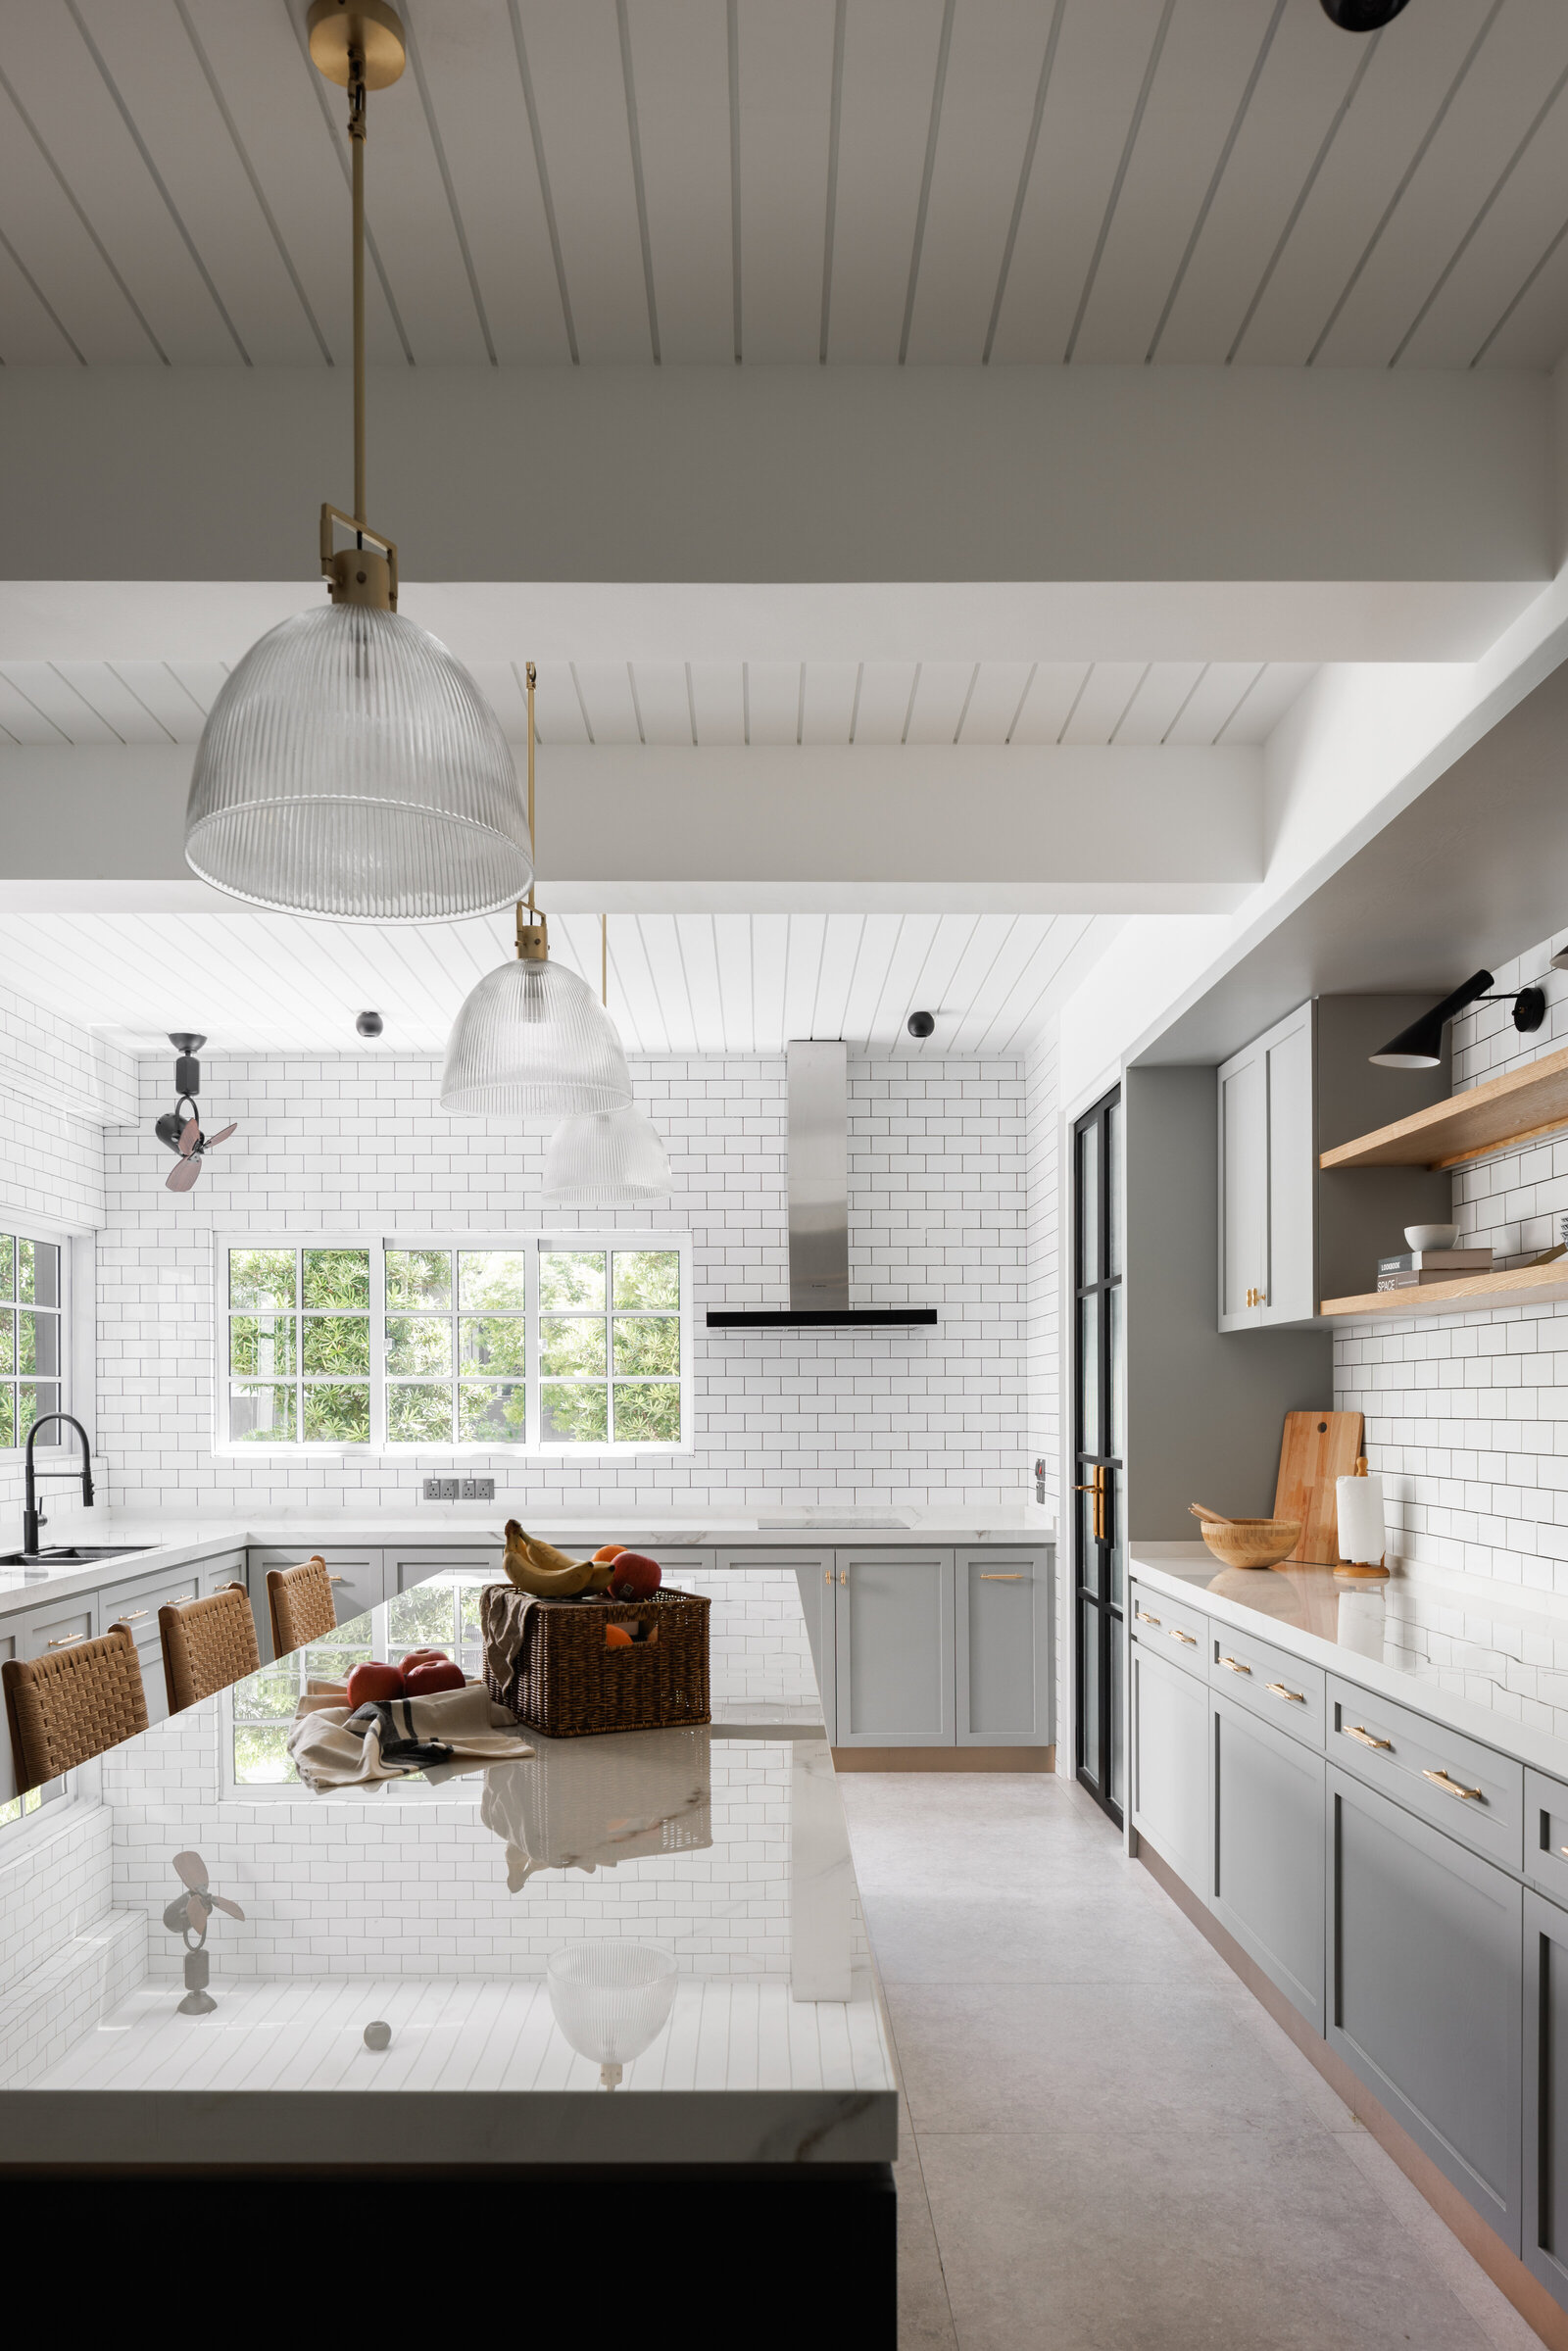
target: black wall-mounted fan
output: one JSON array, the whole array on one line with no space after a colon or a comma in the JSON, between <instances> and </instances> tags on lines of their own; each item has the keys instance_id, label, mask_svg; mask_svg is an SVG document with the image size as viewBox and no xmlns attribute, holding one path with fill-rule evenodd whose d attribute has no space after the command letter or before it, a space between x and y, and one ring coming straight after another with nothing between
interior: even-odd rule
<instances>
[{"instance_id":1,"label":"black wall-mounted fan","mask_svg":"<svg viewBox=\"0 0 1568 2351\"><path fill-rule=\"evenodd\" d=\"M218 1147L237 1130L233 1121L209 1138L202 1133L195 1107L200 1085L200 1065L196 1056L206 1040L204 1035L181 1032L169 1035L177 1055L174 1071L177 1099L175 1108L159 1116L154 1129L158 1140L179 1155L179 1163L166 1180L166 1188L178 1192L189 1191L198 1179L205 1152Z\"/></svg>"}]
</instances>

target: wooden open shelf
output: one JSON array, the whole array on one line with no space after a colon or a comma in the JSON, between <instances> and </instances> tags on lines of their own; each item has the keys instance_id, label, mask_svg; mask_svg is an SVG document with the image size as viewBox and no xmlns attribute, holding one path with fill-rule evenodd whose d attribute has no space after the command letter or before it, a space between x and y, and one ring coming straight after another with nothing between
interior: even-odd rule
<instances>
[{"instance_id":1,"label":"wooden open shelf","mask_svg":"<svg viewBox=\"0 0 1568 2351\"><path fill-rule=\"evenodd\" d=\"M1544 1266L1516 1268L1403 1289L1323 1300L1318 1311L1327 1318L1359 1318L1466 1311L1492 1305L1543 1303L1568 1299L1568 1256Z\"/></svg>"},{"instance_id":2,"label":"wooden open shelf","mask_svg":"<svg viewBox=\"0 0 1568 2351\"><path fill-rule=\"evenodd\" d=\"M1568 1051L1567 1047L1462 1094L1321 1153L1320 1165L1323 1170L1381 1166L1422 1166L1442 1170L1513 1144L1527 1142L1568 1124Z\"/></svg>"}]
</instances>

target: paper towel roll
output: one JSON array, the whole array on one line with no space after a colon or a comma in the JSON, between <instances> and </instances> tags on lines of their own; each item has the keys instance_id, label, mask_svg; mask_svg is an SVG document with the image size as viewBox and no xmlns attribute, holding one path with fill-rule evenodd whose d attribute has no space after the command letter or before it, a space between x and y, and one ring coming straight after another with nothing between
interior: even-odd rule
<instances>
[{"instance_id":1,"label":"paper towel roll","mask_svg":"<svg viewBox=\"0 0 1568 2351\"><path fill-rule=\"evenodd\" d=\"M1376 1564L1383 1560L1386 1547L1383 1485L1380 1472L1361 1476L1341 1477L1337 1482L1338 1534L1341 1556L1349 1563Z\"/></svg>"}]
</instances>

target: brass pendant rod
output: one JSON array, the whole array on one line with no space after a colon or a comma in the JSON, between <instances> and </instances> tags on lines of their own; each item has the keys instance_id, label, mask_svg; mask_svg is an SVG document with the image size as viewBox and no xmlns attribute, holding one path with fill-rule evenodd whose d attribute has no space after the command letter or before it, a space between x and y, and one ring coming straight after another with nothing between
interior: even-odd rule
<instances>
[{"instance_id":1,"label":"brass pendant rod","mask_svg":"<svg viewBox=\"0 0 1568 2351\"><path fill-rule=\"evenodd\" d=\"M352 167L353 260L352 291L354 401L353 408L355 501L355 517L362 530L368 523L366 467L365 261L365 209L364 165L367 132L365 60L363 49L351 46L349 53L350 136Z\"/></svg>"},{"instance_id":2,"label":"brass pendant rod","mask_svg":"<svg viewBox=\"0 0 1568 2351\"><path fill-rule=\"evenodd\" d=\"M530 860L536 869L537 863L535 821L535 723L534 719L536 675L536 665L530 661L526 665L527 738L527 817ZM531 878L527 900L530 912L534 907L534 884Z\"/></svg>"}]
</instances>

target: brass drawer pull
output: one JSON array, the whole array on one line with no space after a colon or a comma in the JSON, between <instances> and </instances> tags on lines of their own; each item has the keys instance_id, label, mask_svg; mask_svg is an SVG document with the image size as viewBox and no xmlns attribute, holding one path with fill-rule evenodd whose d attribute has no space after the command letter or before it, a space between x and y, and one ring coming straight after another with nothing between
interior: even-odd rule
<instances>
[{"instance_id":1,"label":"brass drawer pull","mask_svg":"<svg viewBox=\"0 0 1568 2351\"><path fill-rule=\"evenodd\" d=\"M1304 1693L1296 1692L1281 1683L1275 1682L1265 1686L1269 1692L1289 1702L1306 1703Z\"/></svg>"},{"instance_id":2,"label":"brass drawer pull","mask_svg":"<svg viewBox=\"0 0 1568 2351\"><path fill-rule=\"evenodd\" d=\"M978 1580L985 1581L993 1581L1013 1583L1025 1580L1021 1573L1002 1573L981 1571Z\"/></svg>"},{"instance_id":3,"label":"brass drawer pull","mask_svg":"<svg viewBox=\"0 0 1568 2351\"><path fill-rule=\"evenodd\" d=\"M347 1576L339 1574L329 1575L328 1580L330 1584L344 1584L350 1580Z\"/></svg>"},{"instance_id":4,"label":"brass drawer pull","mask_svg":"<svg viewBox=\"0 0 1568 2351\"><path fill-rule=\"evenodd\" d=\"M127 1611L122 1611L120 1616L116 1621L131 1623L147 1615L145 1608Z\"/></svg>"},{"instance_id":5,"label":"brass drawer pull","mask_svg":"<svg viewBox=\"0 0 1568 2351\"><path fill-rule=\"evenodd\" d=\"M1466 1787L1453 1780L1446 1771L1423 1769L1421 1777L1442 1788L1444 1792L1463 1800L1485 1800L1483 1789Z\"/></svg>"},{"instance_id":6,"label":"brass drawer pull","mask_svg":"<svg viewBox=\"0 0 1568 2351\"><path fill-rule=\"evenodd\" d=\"M192 1591L177 1595L173 1604L178 1606L194 1599L196 1595Z\"/></svg>"},{"instance_id":7,"label":"brass drawer pull","mask_svg":"<svg viewBox=\"0 0 1568 2351\"><path fill-rule=\"evenodd\" d=\"M1181 1628L1174 1626L1168 1630L1170 1638L1188 1645L1198 1646L1198 1638L1192 1635Z\"/></svg>"},{"instance_id":8,"label":"brass drawer pull","mask_svg":"<svg viewBox=\"0 0 1568 2351\"><path fill-rule=\"evenodd\" d=\"M81 1641L91 1638L89 1634L84 1633L72 1636L56 1638L50 1638L47 1641L48 1649L55 1649L74 1644Z\"/></svg>"},{"instance_id":9,"label":"brass drawer pull","mask_svg":"<svg viewBox=\"0 0 1568 2351\"><path fill-rule=\"evenodd\" d=\"M1250 1666L1239 1661L1227 1654L1219 1658L1218 1662L1225 1668L1236 1674L1250 1677L1251 1672Z\"/></svg>"},{"instance_id":10,"label":"brass drawer pull","mask_svg":"<svg viewBox=\"0 0 1568 2351\"><path fill-rule=\"evenodd\" d=\"M1372 1735L1361 1726L1343 1726L1343 1735L1349 1737L1365 1746L1372 1749L1392 1751L1393 1740Z\"/></svg>"},{"instance_id":11,"label":"brass drawer pull","mask_svg":"<svg viewBox=\"0 0 1568 2351\"><path fill-rule=\"evenodd\" d=\"M1160 1629L1162 1620L1140 1607L1136 1612L1138 1620L1156 1629Z\"/></svg>"}]
</instances>

